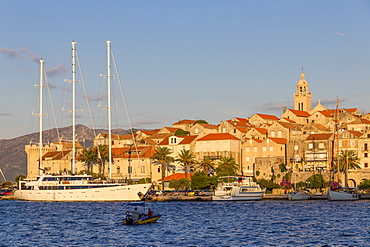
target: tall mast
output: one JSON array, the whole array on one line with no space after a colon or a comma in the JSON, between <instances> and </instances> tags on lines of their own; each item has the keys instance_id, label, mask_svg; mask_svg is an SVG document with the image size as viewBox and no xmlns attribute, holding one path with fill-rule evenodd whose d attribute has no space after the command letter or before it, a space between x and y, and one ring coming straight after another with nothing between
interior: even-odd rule
<instances>
[{"instance_id":1,"label":"tall mast","mask_svg":"<svg viewBox=\"0 0 370 247\"><path fill-rule=\"evenodd\" d=\"M111 54L111 46L110 48L111 41L107 41L107 73L108 93L108 125L109 145L109 174L110 180L112 177L112 154L111 135L111 60L110 62Z\"/></svg>"},{"instance_id":2,"label":"tall mast","mask_svg":"<svg viewBox=\"0 0 370 247\"><path fill-rule=\"evenodd\" d=\"M76 42L73 41L71 44L72 44L72 124L73 128L72 135L73 133L72 144L72 174L74 174L75 168L75 116L76 112L75 97L75 92L76 72L76 51L76 47L75 49Z\"/></svg>"},{"instance_id":3,"label":"tall mast","mask_svg":"<svg viewBox=\"0 0 370 247\"><path fill-rule=\"evenodd\" d=\"M108 111L108 136L109 158L108 156L109 164L109 177L111 180L112 176L112 150L111 131L111 82L111 46L110 48L111 41L106 41L107 47L107 75L99 75L107 78L107 98L108 102L107 103L107 107L102 107L104 106L99 105L99 107L106 108Z\"/></svg>"},{"instance_id":4,"label":"tall mast","mask_svg":"<svg viewBox=\"0 0 370 247\"><path fill-rule=\"evenodd\" d=\"M72 83L72 110L68 110L66 111L72 112L72 136L73 134L72 141L72 152L71 169L71 173L74 174L75 170L75 163L76 149L75 144L76 140L75 127L76 109L75 102L76 96L75 98L76 92L75 87L76 79L76 47L75 47L77 42L73 41L71 44L72 48L72 80L66 80L68 79L64 80Z\"/></svg>"},{"instance_id":5,"label":"tall mast","mask_svg":"<svg viewBox=\"0 0 370 247\"><path fill-rule=\"evenodd\" d=\"M43 173L42 157L43 137L43 113L42 115L43 107L43 86L44 88L43 81L44 63L44 59L40 59L40 64L39 81L39 85L35 85L35 87L39 87L39 95L40 99L39 106L39 114L32 113L32 115L40 116L39 117L39 163L38 167L39 169L39 175L42 175Z\"/></svg>"}]
</instances>

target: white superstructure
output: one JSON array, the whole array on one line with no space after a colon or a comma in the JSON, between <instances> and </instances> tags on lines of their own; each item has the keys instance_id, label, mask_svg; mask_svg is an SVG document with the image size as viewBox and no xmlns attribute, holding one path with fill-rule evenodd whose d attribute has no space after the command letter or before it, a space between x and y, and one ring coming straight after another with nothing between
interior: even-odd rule
<instances>
[{"instance_id":1,"label":"white superstructure","mask_svg":"<svg viewBox=\"0 0 370 247\"><path fill-rule=\"evenodd\" d=\"M265 191L261 189L259 185L250 177L227 176L225 177L219 177L219 184L215 191L215 193L211 200L220 201L234 201L241 200L245 201L250 200L261 200L265 192Z\"/></svg>"},{"instance_id":2,"label":"white superstructure","mask_svg":"<svg viewBox=\"0 0 370 247\"><path fill-rule=\"evenodd\" d=\"M39 176L37 180L27 181L19 181L19 188L14 192L14 196L19 200L38 201L138 201L147 193L151 186L151 184L142 184L128 185L113 183L107 183L106 181L98 180L94 180L90 175L44 175Z\"/></svg>"}]
</instances>

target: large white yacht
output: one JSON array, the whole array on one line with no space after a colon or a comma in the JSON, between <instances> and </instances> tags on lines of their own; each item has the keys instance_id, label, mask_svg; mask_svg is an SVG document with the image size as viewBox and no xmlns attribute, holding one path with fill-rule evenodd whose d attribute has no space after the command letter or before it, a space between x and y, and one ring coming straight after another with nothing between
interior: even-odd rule
<instances>
[{"instance_id":1,"label":"large white yacht","mask_svg":"<svg viewBox=\"0 0 370 247\"><path fill-rule=\"evenodd\" d=\"M236 201L243 200L241 201L256 200L261 200L265 192L257 183L253 181L252 177L224 176L226 177L220 177L218 187L216 188L214 196L213 195L212 200L217 201Z\"/></svg>"},{"instance_id":2,"label":"large white yacht","mask_svg":"<svg viewBox=\"0 0 370 247\"><path fill-rule=\"evenodd\" d=\"M151 184L143 184L127 185L114 183L110 183L100 180L94 180L90 175L50 175L44 174L37 178L37 180L21 181L20 180L18 189L14 192L14 196L19 200L38 201L139 201L147 193L151 186Z\"/></svg>"}]
</instances>

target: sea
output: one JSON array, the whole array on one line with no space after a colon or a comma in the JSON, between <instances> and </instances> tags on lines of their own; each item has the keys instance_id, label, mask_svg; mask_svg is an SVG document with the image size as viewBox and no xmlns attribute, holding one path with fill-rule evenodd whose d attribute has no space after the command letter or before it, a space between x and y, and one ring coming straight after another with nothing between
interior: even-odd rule
<instances>
[{"instance_id":1,"label":"sea","mask_svg":"<svg viewBox=\"0 0 370 247\"><path fill-rule=\"evenodd\" d=\"M364 200L348 202L337 202L321 200L294 201L276 200L267 200L247 202L178 201L162 202L147 202L145 207L164 214L157 223L142 225L122 225L125 210L133 210L125 202L34 202L2 200L0 204L0 246L370 246L370 201Z\"/></svg>"}]
</instances>

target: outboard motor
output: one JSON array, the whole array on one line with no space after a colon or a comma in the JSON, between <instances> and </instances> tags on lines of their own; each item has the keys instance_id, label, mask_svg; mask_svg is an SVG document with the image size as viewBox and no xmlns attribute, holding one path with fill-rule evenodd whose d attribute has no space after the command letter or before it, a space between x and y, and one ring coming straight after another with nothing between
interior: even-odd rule
<instances>
[{"instance_id":1,"label":"outboard motor","mask_svg":"<svg viewBox=\"0 0 370 247\"><path fill-rule=\"evenodd\" d=\"M131 214L127 214L126 217L126 224L128 225L132 225L134 222L133 215Z\"/></svg>"}]
</instances>

